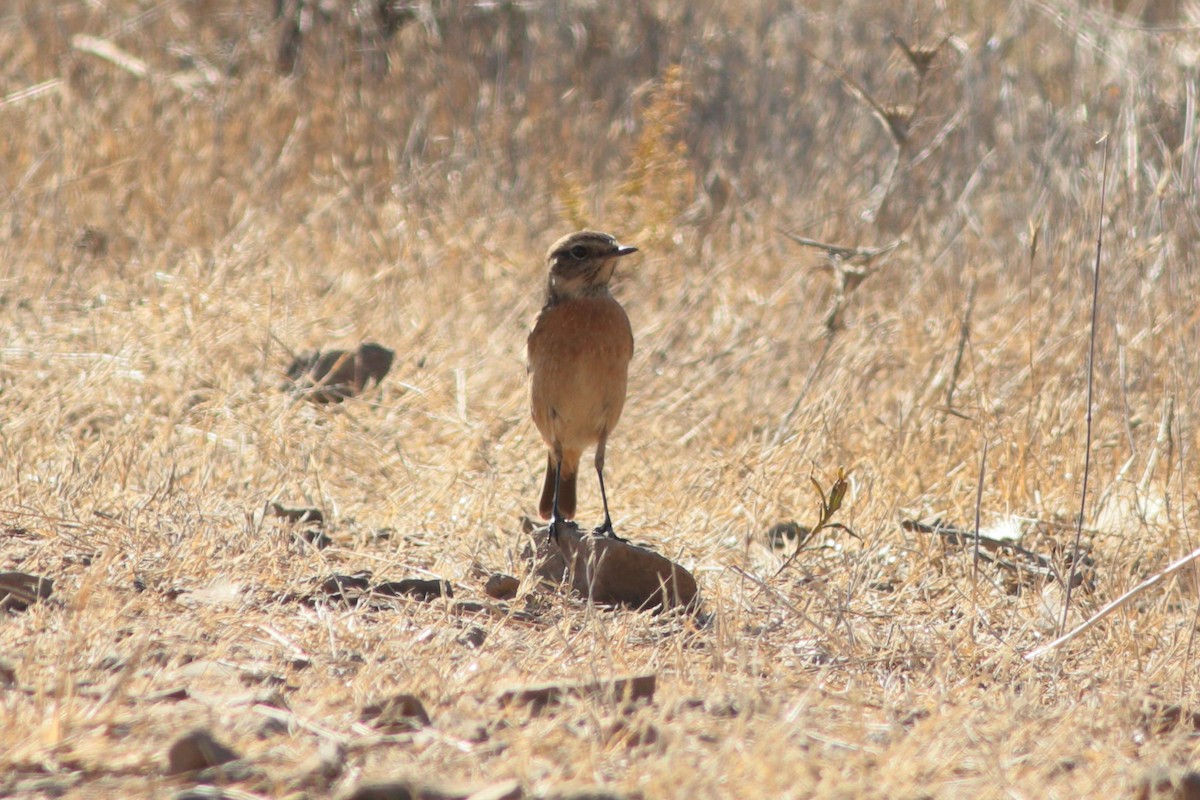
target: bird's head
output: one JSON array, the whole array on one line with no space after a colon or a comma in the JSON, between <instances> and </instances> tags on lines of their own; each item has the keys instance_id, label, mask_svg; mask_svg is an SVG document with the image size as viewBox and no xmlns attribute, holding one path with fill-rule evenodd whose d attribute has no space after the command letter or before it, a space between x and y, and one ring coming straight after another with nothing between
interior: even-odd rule
<instances>
[{"instance_id":1,"label":"bird's head","mask_svg":"<svg viewBox=\"0 0 1200 800\"><path fill-rule=\"evenodd\" d=\"M564 236L552 245L547 254L547 266L549 273L548 294L550 300L580 296L603 291L607 286L614 272L617 259L637 251L635 247L620 245L614 237L606 233L584 230Z\"/></svg>"}]
</instances>

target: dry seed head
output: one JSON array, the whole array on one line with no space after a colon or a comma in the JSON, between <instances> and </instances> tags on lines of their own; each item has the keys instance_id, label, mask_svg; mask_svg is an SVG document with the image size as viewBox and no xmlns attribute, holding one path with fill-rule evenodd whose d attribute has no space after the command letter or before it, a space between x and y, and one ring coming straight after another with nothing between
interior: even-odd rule
<instances>
[{"instance_id":1,"label":"dry seed head","mask_svg":"<svg viewBox=\"0 0 1200 800\"><path fill-rule=\"evenodd\" d=\"M890 105L882 107L882 112L889 129L897 142L904 142L908 137L910 123L915 112L915 108L910 105Z\"/></svg>"},{"instance_id":2,"label":"dry seed head","mask_svg":"<svg viewBox=\"0 0 1200 800\"><path fill-rule=\"evenodd\" d=\"M936 46L910 46L898 33L893 32L892 37L905 54L913 68L922 76L929 70L934 60L950 36L944 37Z\"/></svg>"},{"instance_id":3,"label":"dry seed head","mask_svg":"<svg viewBox=\"0 0 1200 800\"><path fill-rule=\"evenodd\" d=\"M927 71L940 49L940 46L933 48L918 48L907 51L907 54L915 69L919 72L923 73Z\"/></svg>"}]
</instances>

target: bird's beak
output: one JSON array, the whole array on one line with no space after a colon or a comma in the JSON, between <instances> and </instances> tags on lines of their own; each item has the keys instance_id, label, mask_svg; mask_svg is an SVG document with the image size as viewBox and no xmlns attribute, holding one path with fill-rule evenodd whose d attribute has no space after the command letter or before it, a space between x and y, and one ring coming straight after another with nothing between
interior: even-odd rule
<instances>
[{"instance_id":1,"label":"bird's beak","mask_svg":"<svg viewBox=\"0 0 1200 800\"><path fill-rule=\"evenodd\" d=\"M619 246L615 252L615 255L619 257L628 255L638 251L638 248L630 246Z\"/></svg>"}]
</instances>

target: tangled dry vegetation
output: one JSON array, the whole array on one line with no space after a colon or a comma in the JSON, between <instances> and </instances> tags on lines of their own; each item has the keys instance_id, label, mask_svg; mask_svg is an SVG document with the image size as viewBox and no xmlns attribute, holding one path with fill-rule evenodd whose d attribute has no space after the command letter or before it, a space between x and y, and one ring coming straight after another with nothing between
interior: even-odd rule
<instances>
[{"instance_id":1,"label":"tangled dry vegetation","mask_svg":"<svg viewBox=\"0 0 1200 800\"><path fill-rule=\"evenodd\" d=\"M1065 575L1076 566L1068 629L1197 547L1198 229L1200 19L1190 3L807 1L576 3L281 3L222 0L11 0L0 9L0 571L52 579L49 597L10 598L0 621L0 795L26 797L182 797L196 783L223 784L226 797L326 797L393 780L378 796L613 797L1163 797L1197 759L1197 582L1189 564L1142 590L1069 643L1030 659L1062 626ZM700 617L603 609L536 583L522 557L545 454L526 412L523 337L538 306L546 244L584 224L641 247L615 281L638 340L625 416L609 443L607 472L617 530L690 568L705 598ZM395 351L387 377L344 403L310 404L279 388L295 353L369 342ZM1088 495L1083 503L1093 268L1102 223ZM834 528L804 535L842 467L849 485ZM515 599L493 600L483 589L493 572L522 578ZM590 473L581 479L581 518L599 522L599 495ZM1108 153L1107 207L1100 209L1104 147Z\"/></svg>"}]
</instances>

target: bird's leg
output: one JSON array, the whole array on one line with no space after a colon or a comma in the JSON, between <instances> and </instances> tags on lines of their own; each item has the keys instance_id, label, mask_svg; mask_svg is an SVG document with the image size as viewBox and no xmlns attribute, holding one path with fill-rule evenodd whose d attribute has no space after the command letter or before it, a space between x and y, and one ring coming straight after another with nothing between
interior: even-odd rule
<instances>
[{"instance_id":1,"label":"bird's leg","mask_svg":"<svg viewBox=\"0 0 1200 800\"><path fill-rule=\"evenodd\" d=\"M603 535L619 541L626 541L615 534L608 506L603 474L604 456L607 431L601 433L596 449L595 460L604 511L604 522L593 531L593 535L599 536Z\"/></svg>"},{"instance_id":2,"label":"bird's leg","mask_svg":"<svg viewBox=\"0 0 1200 800\"><path fill-rule=\"evenodd\" d=\"M556 444L554 448L555 460L555 480L551 515L549 520L548 537L557 542L558 538L558 524L561 518L559 508L559 489L561 480L562 460L562 449L560 444Z\"/></svg>"}]
</instances>

